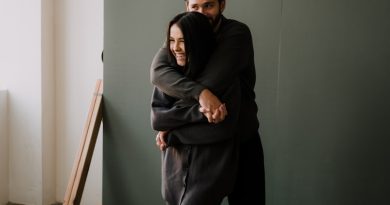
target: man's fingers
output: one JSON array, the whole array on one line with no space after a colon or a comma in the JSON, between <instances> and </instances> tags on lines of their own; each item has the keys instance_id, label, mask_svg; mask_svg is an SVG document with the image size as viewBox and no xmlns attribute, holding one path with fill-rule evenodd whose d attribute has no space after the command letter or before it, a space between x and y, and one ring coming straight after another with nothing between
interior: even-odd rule
<instances>
[{"instance_id":1,"label":"man's fingers","mask_svg":"<svg viewBox=\"0 0 390 205\"><path fill-rule=\"evenodd\" d=\"M199 111L203 113L208 120L209 123L218 123L223 121L227 115L227 111L226 106L225 104L221 104L218 108L212 111L209 110L204 107L201 107L200 106Z\"/></svg>"},{"instance_id":2,"label":"man's fingers","mask_svg":"<svg viewBox=\"0 0 390 205\"><path fill-rule=\"evenodd\" d=\"M228 114L226 107L225 103L224 105L223 103L219 108L219 109L223 114L223 115L225 118Z\"/></svg>"},{"instance_id":3,"label":"man's fingers","mask_svg":"<svg viewBox=\"0 0 390 205\"><path fill-rule=\"evenodd\" d=\"M204 107L200 107L199 110L201 113L205 113L210 112L210 110Z\"/></svg>"},{"instance_id":4,"label":"man's fingers","mask_svg":"<svg viewBox=\"0 0 390 205\"><path fill-rule=\"evenodd\" d=\"M199 107L199 111L207 118L209 123L212 123L213 121L213 117L211 112L209 112L211 111L203 107Z\"/></svg>"},{"instance_id":5,"label":"man's fingers","mask_svg":"<svg viewBox=\"0 0 390 205\"><path fill-rule=\"evenodd\" d=\"M214 124L215 123L217 123L221 121L222 115L221 116L222 113L218 110L220 109L216 109L212 116Z\"/></svg>"},{"instance_id":6,"label":"man's fingers","mask_svg":"<svg viewBox=\"0 0 390 205\"><path fill-rule=\"evenodd\" d=\"M211 112L208 112L204 113L204 114L208 120L209 123L212 123L213 122L212 113Z\"/></svg>"},{"instance_id":7,"label":"man's fingers","mask_svg":"<svg viewBox=\"0 0 390 205\"><path fill-rule=\"evenodd\" d=\"M218 109L215 110L212 115L213 121L212 119L213 123L219 123L225 120L226 115L227 117L227 112L225 104L221 104L218 108Z\"/></svg>"},{"instance_id":8,"label":"man's fingers","mask_svg":"<svg viewBox=\"0 0 390 205\"><path fill-rule=\"evenodd\" d=\"M199 96L199 103L201 107L206 108L205 112L211 112L218 108L221 104L220 100L209 90L207 89L203 89L205 90L202 90ZM204 113L203 111L202 113Z\"/></svg>"}]
</instances>

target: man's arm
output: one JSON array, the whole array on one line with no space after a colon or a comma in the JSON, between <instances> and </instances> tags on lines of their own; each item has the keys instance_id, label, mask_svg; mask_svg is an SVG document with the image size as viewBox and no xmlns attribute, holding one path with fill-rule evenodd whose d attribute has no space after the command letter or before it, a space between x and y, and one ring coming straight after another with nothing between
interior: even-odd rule
<instances>
[{"instance_id":1,"label":"man's arm","mask_svg":"<svg viewBox=\"0 0 390 205\"><path fill-rule=\"evenodd\" d=\"M224 26L220 32L221 34L218 40L218 44L206 67L196 80L196 82L189 79L179 72L170 64L167 51L164 47L160 49L154 58L151 67L151 82L165 93L171 96L182 99L187 98L192 98L198 100L202 91L207 88L214 94L217 96L221 95L233 81L234 78L240 74L248 61L249 54L253 52L253 48L251 34L249 28L244 24L232 20L228 25ZM212 111L221 105L216 105L215 101L209 100L211 103L203 105L200 101L202 107L210 108Z\"/></svg>"},{"instance_id":2,"label":"man's arm","mask_svg":"<svg viewBox=\"0 0 390 205\"><path fill-rule=\"evenodd\" d=\"M154 58L151 67L151 82L158 87L165 93L171 96L182 99L187 98L192 98L197 100L202 90L207 88L218 97L233 81L240 73L246 67L242 65L247 63L249 58L249 54L253 52L252 37L249 29L245 24L235 21L231 21L221 29L216 48L207 65L195 82L177 71L171 64L168 57L167 49L163 47L158 52Z\"/></svg>"},{"instance_id":3,"label":"man's arm","mask_svg":"<svg viewBox=\"0 0 390 205\"><path fill-rule=\"evenodd\" d=\"M250 58L253 53L253 47L251 34L249 29L245 24L235 21L229 21L222 29L219 36L217 46L203 72L197 77L196 81L209 89L218 96L226 90L228 86L232 84L236 77L240 77L247 67Z\"/></svg>"},{"instance_id":4,"label":"man's arm","mask_svg":"<svg viewBox=\"0 0 390 205\"><path fill-rule=\"evenodd\" d=\"M169 60L168 53L167 49L164 47L159 49L152 62L150 73L151 82L161 90L165 93L176 98L183 99L195 99L199 101L200 106L206 110L203 114L207 117L209 122L213 121L216 122L220 122L225 118L226 112L219 112L218 109L222 104L218 97L213 94L210 90L206 88L202 85L188 78L174 67Z\"/></svg>"},{"instance_id":5,"label":"man's arm","mask_svg":"<svg viewBox=\"0 0 390 205\"><path fill-rule=\"evenodd\" d=\"M217 124L207 123L193 123L182 126L172 130L168 134L168 138L176 139L182 143L187 144L206 144L218 142L234 137L236 135L238 127L237 125L239 117L241 106L241 95L240 82L238 78L236 78L235 82L232 83L222 97L222 101L226 102L226 106L229 112L225 120Z\"/></svg>"}]
</instances>

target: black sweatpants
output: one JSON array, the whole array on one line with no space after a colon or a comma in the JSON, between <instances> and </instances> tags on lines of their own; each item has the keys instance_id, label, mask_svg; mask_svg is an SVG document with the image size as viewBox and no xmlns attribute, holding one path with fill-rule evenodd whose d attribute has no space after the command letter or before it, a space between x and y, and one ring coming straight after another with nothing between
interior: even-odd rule
<instances>
[{"instance_id":1,"label":"black sweatpants","mask_svg":"<svg viewBox=\"0 0 390 205\"><path fill-rule=\"evenodd\" d=\"M228 196L229 205L265 205L265 184L264 161L263 150L260 138L258 134L254 137L253 137L246 142L242 142L239 149L239 162L237 180L235 184L233 192Z\"/></svg>"}]
</instances>

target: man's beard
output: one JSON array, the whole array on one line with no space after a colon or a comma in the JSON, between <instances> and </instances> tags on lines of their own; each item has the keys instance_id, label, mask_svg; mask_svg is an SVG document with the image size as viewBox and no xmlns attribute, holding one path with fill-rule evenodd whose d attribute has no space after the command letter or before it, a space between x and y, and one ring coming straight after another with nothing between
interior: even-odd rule
<instances>
[{"instance_id":1,"label":"man's beard","mask_svg":"<svg viewBox=\"0 0 390 205\"><path fill-rule=\"evenodd\" d=\"M215 30L218 25L218 24L220 21L222 16L221 11L215 18L215 19L210 18L211 23L214 30Z\"/></svg>"}]
</instances>

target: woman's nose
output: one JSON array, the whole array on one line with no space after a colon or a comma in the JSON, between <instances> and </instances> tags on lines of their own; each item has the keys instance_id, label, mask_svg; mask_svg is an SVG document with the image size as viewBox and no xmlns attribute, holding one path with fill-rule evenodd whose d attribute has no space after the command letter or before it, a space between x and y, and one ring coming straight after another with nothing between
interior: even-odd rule
<instances>
[{"instance_id":1,"label":"woman's nose","mask_svg":"<svg viewBox=\"0 0 390 205\"><path fill-rule=\"evenodd\" d=\"M174 49L175 51L179 51L180 50L180 46L179 42L175 42L174 45Z\"/></svg>"}]
</instances>

